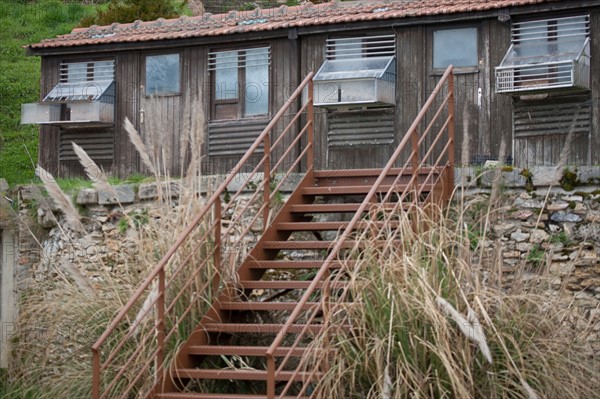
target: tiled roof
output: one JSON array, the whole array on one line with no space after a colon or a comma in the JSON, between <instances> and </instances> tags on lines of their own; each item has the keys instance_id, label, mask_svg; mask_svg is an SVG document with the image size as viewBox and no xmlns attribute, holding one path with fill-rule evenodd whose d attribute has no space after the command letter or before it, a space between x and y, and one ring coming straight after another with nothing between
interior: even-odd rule
<instances>
[{"instance_id":1,"label":"tiled roof","mask_svg":"<svg viewBox=\"0 0 600 399\"><path fill-rule=\"evenodd\" d=\"M147 22L137 21L127 24L114 23L110 26L82 28L73 29L72 33L41 41L28 47L35 49L118 43L124 43L191 38L207 36L213 36L311 26L354 22L405 18L491 10L509 7L543 3L557 0L362 0L364 1L341 2L337 1L317 5L307 2L303 5L292 7L282 6L278 8L238 12L234 11L224 14L206 14L194 17L184 17L167 20L163 19Z\"/></svg>"}]
</instances>

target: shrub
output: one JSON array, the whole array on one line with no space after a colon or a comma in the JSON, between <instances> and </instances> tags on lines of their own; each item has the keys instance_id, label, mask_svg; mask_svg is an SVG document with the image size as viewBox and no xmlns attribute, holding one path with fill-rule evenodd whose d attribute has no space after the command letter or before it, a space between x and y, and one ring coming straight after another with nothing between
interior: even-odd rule
<instances>
[{"instance_id":1,"label":"shrub","mask_svg":"<svg viewBox=\"0 0 600 399\"><path fill-rule=\"evenodd\" d=\"M85 18L81 20L80 26L101 25L108 25L114 22L129 23L138 20L149 21L161 18L169 19L178 17L184 13L186 1L172 0L111 0L106 9L100 9L95 16Z\"/></svg>"},{"instance_id":2,"label":"shrub","mask_svg":"<svg viewBox=\"0 0 600 399\"><path fill-rule=\"evenodd\" d=\"M411 216L399 215L401 227L397 233L382 232L377 236L366 238L368 250L355 255L356 262L343 279L349 282L348 289L332 300L330 314L324 318L326 322L325 332L313 344L316 355L306 366L307 370L326 369L325 378L315 388L319 398L525 398L585 398L594 396L598 389L591 362L583 356L578 341L564 333L563 321L570 310L557 304L556 299L544 294L544 286L528 283L510 289L490 280L489 276L499 273L486 259L474 264L470 231L461 218L448 218L436 211L413 211ZM351 325L348 331L341 331L339 325ZM436 226L427 230L416 226Z\"/></svg>"}]
</instances>

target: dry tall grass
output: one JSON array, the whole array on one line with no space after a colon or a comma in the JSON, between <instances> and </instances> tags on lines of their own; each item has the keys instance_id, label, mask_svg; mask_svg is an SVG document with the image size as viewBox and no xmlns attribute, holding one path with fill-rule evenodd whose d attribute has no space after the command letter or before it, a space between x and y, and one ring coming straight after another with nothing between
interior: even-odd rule
<instances>
[{"instance_id":1,"label":"dry tall grass","mask_svg":"<svg viewBox=\"0 0 600 399\"><path fill-rule=\"evenodd\" d=\"M579 347L579 337L568 336L562 326L569 309L544 293L543 284L523 284L513 288L491 285L488 277L497 265L475 255L465 217L474 203L465 202L462 208L446 213L434 207L397 215L402 224L398 231L387 230L365 239L371 242L367 250L354 255L357 264L336 278L348 280L348 289L332 297L331 312L326 319L326 333L313 343L317 356L306 365L311 369L318 367L327 370L326 376L316 388L317 398L376 398L385 399L410 398L594 398L599 388L592 360L584 358ZM339 325L352 325L351 331L340 331ZM427 230L417 226L433 226Z\"/></svg>"},{"instance_id":2,"label":"dry tall grass","mask_svg":"<svg viewBox=\"0 0 600 399\"><path fill-rule=\"evenodd\" d=\"M53 183L54 179L44 171L40 171L49 194L62 204L71 230L60 228L64 245L63 256L44 273L39 273L20 298L20 309L12 344L12 362L7 379L9 386L4 393L7 398L39 398L43 399L70 398L85 398L91 396L91 347L151 269L155 267L193 217L201 210L203 202L200 197L199 176L204 121L202 113L191 102L188 108L197 110L183 126L182 136L187 137L180 151L191 154L192 163L183 179L173 180L165 171L170 161L157 153L150 154L140 136L131 125L127 127L143 162L154 162L146 167L153 172L157 188L157 198L141 216L137 209L117 205L128 228L126 235L134 240L136 248L117 270L114 265L104 263L101 257L75 256L79 244L93 240L81 226L80 217L67 196ZM166 274L170 284L165 298L168 304L183 289L182 299L186 306L195 301L196 305L180 322L178 330L166 344L167 357L171 356L212 302L212 292L203 288L207 282L212 282L215 274L214 265L210 263L200 272L186 268L174 276L174 271L191 250L187 244L170 263ZM142 303L129 316L129 325L142 320L120 352L118 358L127 359L136 355L136 360L112 391L117 398L120 389L130 381L154 349L154 311L145 312ZM103 172L79 146L77 152L83 166L97 188L114 191ZM116 332L107 344L108 349L118 344L118 340L131 332L127 327ZM172 313L167 315L166 328L170 328L181 313L175 303ZM191 256L191 262L204 260L202 249ZM140 382L139 386L153 382L151 377ZM192 283L182 288L189 281L191 272L195 273ZM89 231L95 223L87 223ZM151 290L147 295L152 300ZM94 274L93 284L89 283Z\"/></svg>"}]
</instances>

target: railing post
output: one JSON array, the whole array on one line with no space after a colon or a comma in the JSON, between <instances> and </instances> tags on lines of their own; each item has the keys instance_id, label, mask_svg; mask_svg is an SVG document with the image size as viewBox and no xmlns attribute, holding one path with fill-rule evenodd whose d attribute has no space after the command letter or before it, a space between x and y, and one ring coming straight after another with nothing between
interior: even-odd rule
<instances>
[{"instance_id":1,"label":"railing post","mask_svg":"<svg viewBox=\"0 0 600 399\"><path fill-rule=\"evenodd\" d=\"M164 362L165 318L165 269L162 267L158 274L158 293L156 305L157 307L157 321L156 325L157 333L157 344L156 367L156 375L155 379L158 387L162 387L162 378L164 370Z\"/></svg>"},{"instance_id":2,"label":"railing post","mask_svg":"<svg viewBox=\"0 0 600 399\"><path fill-rule=\"evenodd\" d=\"M454 189L454 179L455 157L455 108L454 85L454 76L453 71L448 76L448 89L449 93L448 110L450 121L448 128L448 137L450 144L449 148L447 177L445 195L445 201L449 200Z\"/></svg>"},{"instance_id":3,"label":"railing post","mask_svg":"<svg viewBox=\"0 0 600 399\"><path fill-rule=\"evenodd\" d=\"M275 399L275 363L274 356L267 354L267 399Z\"/></svg>"},{"instance_id":4,"label":"railing post","mask_svg":"<svg viewBox=\"0 0 600 399\"><path fill-rule=\"evenodd\" d=\"M221 199L219 198L215 201L214 212L215 225L214 238L215 245L214 254L214 267L217 274L213 280L213 290L212 295L216 297L216 293L217 293L220 282L220 278L216 278L221 275L222 249L222 239L221 235L222 223L222 208Z\"/></svg>"},{"instance_id":5,"label":"railing post","mask_svg":"<svg viewBox=\"0 0 600 399\"><path fill-rule=\"evenodd\" d=\"M412 195L413 197L411 202L415 204L419 202L418 196L419 186L420 184L419 179L420 173L419 166L420 162L419 151L419 142L420 140L418 128L413 131L411 138L411 148L413 154L411 158L412 168L412 174L413 186L411 189L409 186L409 190L412 190Z\"/></svg>"},{"instance_id":6,"label":"railing post","mask_svg":"<svg viewBox=\"0 0 600 399\"><path fill-rule=\"evenodd\" d=\"M93 372L92 379L92 399L100 399L100 357L99 350L94 347L92 349L92 368L93 366L92 374Z\"/></svg>"},{"instance_id":7,"label":"railing post","mask_svg":"<svg viewBox=\"0 0 600 399\"><path fill-rule=\"evenodd\" d=\"M313 98L314 94L314 83L312 77L308 83L308 93L307 120L308 127L307 132L307 144L309 147L307 153L307 171L313 169L314 169L314 104Z\"/></svg>"},{"instance_id":8,"label":"railing post","mask_svg":"<svg viewBox=\"0 0 600 399\"><path fill-rule=\"evenodd\" d=\"M264 153L265 157L264 168L264 184L263 191L264 197L263 220L263 231L265 231L267 227L270 210L270 185L271 181L270 177L271 171L271 138L272 130L270 130L264 139Z\"/></svg>"}]
</instances>

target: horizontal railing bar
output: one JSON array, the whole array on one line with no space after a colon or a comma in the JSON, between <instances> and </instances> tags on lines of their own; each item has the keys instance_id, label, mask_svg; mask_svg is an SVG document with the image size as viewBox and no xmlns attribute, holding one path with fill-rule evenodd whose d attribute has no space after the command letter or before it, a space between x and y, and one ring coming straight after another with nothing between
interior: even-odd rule
<instances>
[{"instance_id":1,"label":"horizontal railing bar","mask_svg":"<svg viewBox=\"0 0 600 399\"><path fill-rule=\"evenodd\" d=\"M449 79L453 71L453 67L451 64L447 69L423 107L392 155L363 201L346 228L338 238L330 253L302 296L283 327L278 333L265 355L272 360L275 349L280 346L290 327L297 319L306 303L315 290L318 284L329 270L329 266L336 257L356 224L362 217L364 211L370 203L376 192L400 155L403 151L408 142L412 139L412 134L416 129L425 116L440 91L444 85ZM297 340L304 334L300 333ZM414 180L416 175L412 175Z\"/></svg>"},{"instance_id":2,"label":"horizontal railing bar","mask_svg":"<svg viewBox=\"0 0 600 399\"><path fill-rule=\"evenodd\" d=\"M438 110L429 123L427 127L423 133L422 134L417 146L420 147L425 139L428 135L429 132L433 126L435 121L437 121L438 117L440 116L448 102L451 96L451 93L448 93L440 105Z\"/></svg>"},{"instance_id":3,"label":"horizontal railing bar","mask_svg":"<svg viewBox=\"0 0 600 399\"><path fill-rule=\"evenodd\" d=\"M275 172L286 158L289 153L293 150L295 146L303 136L308 128L312 123L310 120L301 130L296 136L296 137L281 156L277 163L273 166L273 172Z\"/></svg>"},{"instance_id":4,"label":"horizontal railing bar","mask_svg":"<svg viewBox=\"0 0 600 399\"><path fill-rule=\"evenodd\" d=\"M129 392L129 391L135 384L143 374L143 372L148 371L147 366L149 366L154 360L160 349L158 348L150 355L152 356L148 356L148 359L144 364L140 371L130 383L125 390L125 392ZM162 364L158 367L162 368Z\"/></svg>"},{"instance_id":5,"label":"horizontal railing bar","mask_svg":"<svg viewBox=\"0 0 600 399\"><path fill-rule=\"evenodd\" d=\"M170 313L171 309L172 310L173 306L180 297L184 294L184 290L188 288L193 281L193 277L194 279L202 269L200 268L202 267L197 267L195 272L194 273L191 278L188 279L184 285L179 291L179 292L173 300L171 300L171 305L166 309L166 313ZM203 262L201 266L205 266L207 264ZM205 262L209 261L208 260L208 256L207 259Z\"/></svg>"},{"instance_id":6,"label":"horizontal railing bar","mask_svg":"<svg viewBox=\"0 0 600 399\"><path fill-rule=\"evenodd\" d=\"M142 316L129 327L128 332L124 338L120 340L119 344L109 353L107 358L100 366L100 370L105 370L108 364L113 360L129 339L134 336L138 328L142 328L142 322L145 322L147 316L152 309L153 311L153 306L147 306L149 307L143 312ZM153 301L152 305L156 303L158 297Z\"/></svg>"},{"instance_id":7,"label":"horizontal railing bar","mask_svg":"<svg viewBox=\"0 0 600 399\"><path fill-rule=\"evenodd\" d=\"M137 349L130 355L128 356L127 360L117 373L113 378L110 384L105 388L103 392L106 392L111 390L119 380L120 377L123 376L126 371L128 371L127 365L132 363L135 359L136 361L139 354L140 355L146 347L142 345L138 345ZM148 332L153 332L153 329L149 329ZM149 340L152 338L147 338Z\"/></svg>"},{"instance_id":8,"label":"horizontal railing bar","mask_svg":"<svg viewBox=\"0 0 600 399\"><path fill-rule=\"evenodd\" d=\"M438 132L438 133L432 143L429 144L429 148L425 155L422 158L423 160L419 166L421 166L425 160L429 157L434 150L435 145L440 141L443 135L443 131L447 128L452 119L449 115L445 122ZM432 166L435 167L435 165Z\"/></svg>"},{"instance_id":9,"label":"horizontal railing bar","mask_svg":"<svg viewBox=\"0 0 600 399\"><path fill-rule=\"evenodd\" d=\"M204 217L212 205L219 197L236 175L238 170L247 162L251 155L260 145L268 133L283 114L299 96L304 88L314 76L314 72L310 72L290 97L255 141L254 143L236 165L231 173L228 174L225 180L207 202L205 206L186 228L172 247L167 252L155 268L138 288L126 304L117 315L97 341L93 344L92 349L97 350L108 337L111 333L123 319L129 310L158 275L158 274L165 266L187 237L196 227Z\"/></svg>"},{"instance_id":10,"label":"horizontal railing bar","mask_svg":"<svg viewBox=\"0 0 600 399\"><path fill-rule=\"evenodd\" d=\"M275 188L274 192L270 194L270 200L272 200L275 194L282 186L286 179L292 172L293 168L297 166L300 161L309 150L311 147L312 149L312 144L310 143L305 146L299 157L296 158L296 159L292 165L284 175L280 182L279 182Z\"/></svg>"},{"instance_id":11,"label":"horizontal railing bar","mask_svg":"<svg viewBox=\"0 0 600 399\"><path fill-rule=\"evenodd\" d=\"M287 125L285 129L280 133L276 140L272 143L271 148L272 149L276 147L281 141L293 125L300 117L307 108L309 104L312 99L310 99L310 100L306 102Z\"/></svg>"}]
</instances>

